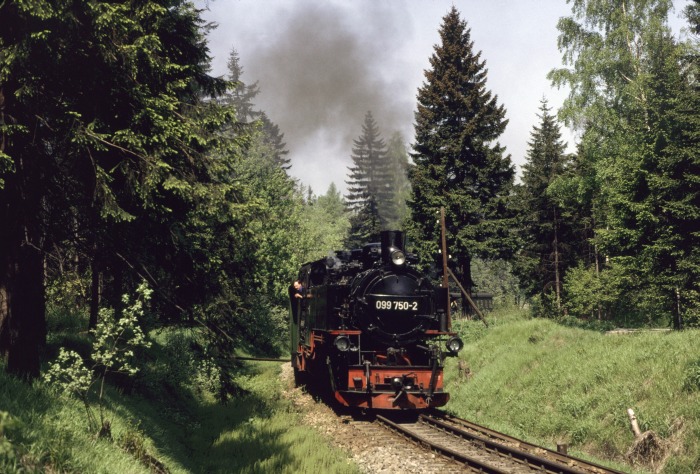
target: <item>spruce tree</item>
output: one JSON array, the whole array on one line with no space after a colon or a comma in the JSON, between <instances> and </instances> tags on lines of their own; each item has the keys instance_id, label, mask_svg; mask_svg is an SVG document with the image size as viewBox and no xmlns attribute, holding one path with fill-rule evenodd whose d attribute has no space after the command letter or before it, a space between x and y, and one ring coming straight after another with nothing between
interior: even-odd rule
<instances>
[{"instance_id":1,"label":"spruce tree","mask_svg":"<svg viewBox=\"0 0 700 474\"><path fill-rule=\"evenodd\" d=\"M471 262L474 257L494 258L508 256L515 244L508 206L514 175L514 168L505 150L497 141L506 128L505 109L486 87L487 70L479 52L475 52L470 31L454 6L451 10L444 18L440 31L441 40L430 59L431 68L425 72L426 81L418 90L418 107L415 117L415 142L412 155L415 164L410 173L412 197L408 205L411 209L414 241L424 262L437 257L440 239L439 210L444 206L446 210L448 252L455 257L461 284L468 290L472 287Z\"/></svg>"},{"instance_id":2,"label":"spruce tree","mask_svg":"<svg viewBox=\"0 0 700 474\"><path fill-rule=\"evenodd\" d=\"M201 102L200 95L215 95L224 91L226 83L207 74L209 58L198 10L185 1L169 1L167 8L157 2L50 2L41 1L0 3L0 128L0 302L0 357L6 357L8 372L26 378L36 377L40 369L40 353L46 337L45 298L46 253L69 236L77 242L87 242L91 252L98 244L115 249L102 238L114 236L117 228L137 225L139 215L147 210L178 215L177 208L164 209L165 195L186 194L189 179L202 171L203 157L220 137L214 133L229 115ZM131 241L112 242L120 249L152 239L146 231Z\"/></svg>"},{"instance_id":3,"label":"spruce tree","mask_svg":"<svg viewBox=\"0 0 700 474\"><path fill-rule=\"evenodd\" d=\"M351 226L347 242L349 246L354 246L371 241L378 241L383 224L382 213L391 203L391 174L388 165L386 144L380 133L378 126L371 113L367 111L362 127L362 134L353 141L353 145L351 157L353 164L349 169L348 193L346 195L346 200L351 216Z\"/></svg>"},{"instance_id":4,"label":"spruce tree","mask_svg":"<svg viewBox=\"0 0 700 474\"><path fill-rule=\"evenodd\" d=\"M257 81L252 84L246 84L242 78L244 70L240 62L240 58L236 50L232 48L227 62L227 66L229 74L229 79L233 84L232 89L223 97L218 101L234 107L238 121L245 123L253 121L259 117L261 113L254 109L254 100L260 92Z\"/></svg>"},{"instance_id":5,"label":"spruce tree","mask_svg":"<svg viewBox=\"0 0 700 474\"><path fill-rule=\"evenodd\" d=\"M561 310L561 292L564 273L572 260L569 243L572 238L571 226L567 219L567 210L562 208L550 194L549 187L558 178L563 176L570 164L570 158L565 154L566 145L562 142L560 129L546 102L543 98L538 116L540 120L539 126L533 127L527 155L527 161L522 168L522 185L518 187L517 209L520 222L522 244L515 269L528 296L533 296L551 290L557 310Z\"/></svg>"},{"instance_id":6,"label":"spruce tree","mask_svg":"<svg viewBox=\"0 0 700 474\"><path fill-rule=\"evenodd\" d=\"M279 127L270 120L267 114L255 108L254 100L260 92L257 80L252 84L246 84L242 78L244 71L237 51L232 48L227 65L229 72L229 80L234 84L232 90L217 100L222 104L233 107L235 109L239 127L252 124L261 128L264 135L263 141L269 146L273 153L275 162L284 170L288 170L291 166L290 159L286 156L288 152L284 139L284 135L280 132Z\"/></svg>"},{"instance_id":7,"label":"spruce tree","mask_svg":"<svg viewBox=\"0 0 700 474\"><path fill-rule=\"evenodd\" d=\"M384 213L387 229L401 229L409 214L407 203L410 196L410 183L408 179L408 173L409 165L407 148L403 136L400 132L395 132L390 139L387 148L387 157L391 173L390 187L393 195L391 203Z\"/></svg>"}]
</instances>

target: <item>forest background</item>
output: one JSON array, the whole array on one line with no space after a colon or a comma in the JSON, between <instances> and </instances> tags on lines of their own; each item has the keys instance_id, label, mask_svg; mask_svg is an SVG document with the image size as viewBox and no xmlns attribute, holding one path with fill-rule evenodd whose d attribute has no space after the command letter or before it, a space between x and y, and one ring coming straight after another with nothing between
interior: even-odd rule
<instances>
[{"instance_id":1,"label":"forest background","mask_svg":"<svg viewBox=\"0 0 700 474\"><path fill-rule=\"evenodd\" d=\"M415 142L409 145L399 133L384 134L369 110L352 150L345 197L333 185L319 197L289 176L283 132L255 105L258 83L246 83L236 49L230 51L227 78L210 77L206 25L194 5L178 0L151 2L75 2L4 2L0 9L0 339L5 371L23 380L36 380L59 351L53 324L70 318L99 339L101 324L129 319L126 330L139 349L123 351L125 359L146 351L136 328L201 327L200 358L214 368L221 400L237 395L235 350L264 355L281 355L286 339L286 290L300 265L341 247L372 241L383 227L404 227L423 267L430 272L437 258L437 211L446 208L451 266L465 289L492 292L499 304L527 306L534 316L585 325L688 328L700 325L700 190L698 44L700 4L693 1L685 11L691 35L681 42L667 28L670 0L573 0L571 16L561 19L559 44L566 68L550 71L552 82L569 86L571 94L556 116L544 99L528 145L527 161L518 184L510 158L498 141L506 126L505 107L488 88L485 63L462 16L454 7L445 15L426 80L418 92ZM564 152L558 120L579 131L581 138L573 155ZM149 301L143 310L134 310L133 300ZM128 365L114 366L114 371L128 373Z\"/></svg>"}]
</instances>

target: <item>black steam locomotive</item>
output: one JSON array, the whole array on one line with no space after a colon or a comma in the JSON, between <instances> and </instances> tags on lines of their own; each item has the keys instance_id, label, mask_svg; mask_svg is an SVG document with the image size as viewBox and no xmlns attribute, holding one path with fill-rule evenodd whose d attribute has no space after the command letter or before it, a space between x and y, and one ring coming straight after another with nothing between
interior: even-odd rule
<instances>
[{"instance_id":1,"label":"black steam locomotive","mask_svg":"<svg viewBox=\"0 0 700 474\"><path fill-rule=\"evenodd\" d=\"M305 264L300 270L297 286L299 294L290 293L292 303L291 328L291 362L298 382L326 386L340 403L347 406L380 409L421 409L446 405L450 395L443 390L443 366L446 356L455 356L462 346L461 340L449 330L447 289L435 288L427 276L416 270L412 265L414 258L405 253L403 232L387 231L381 233L381 243L369 244L360 249L336 252L334 256Z\"/></svg>"}]
</instances>

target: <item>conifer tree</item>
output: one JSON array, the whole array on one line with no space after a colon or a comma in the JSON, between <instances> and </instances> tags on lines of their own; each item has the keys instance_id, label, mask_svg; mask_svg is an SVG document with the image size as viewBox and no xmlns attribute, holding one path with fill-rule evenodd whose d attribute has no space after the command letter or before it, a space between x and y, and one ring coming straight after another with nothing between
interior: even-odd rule
<instances>
[{"instance_id":1,"label":"conifer tree","mask_svg":"<svg viewBox=\"0 0 700 474\"><path fill-rule=\"evenodd\" d=\"M353 246L372 241L378 240L383 223L382 214L391 203L391 174L388 165L386 144L380 133L378 126L371 113L367 111L362 127L362 134L354 140L351 157L353 164L349 169L348 193L346 195L346 200L351 216L351 226L348 238L348 246Z\"/></svg>"},{"instance_id":2,"label":"conifer tree","mask_svg":"<svg viewBox=\"0 0 700 474\"><path fill-rule=\"evenodd\" d=\"M443 205L446 210L447 238L449 252L456 260L458 274L464 287L468 289L472 288L471 263L473 257L491 258L507 256L514 249L515 237L511 231L512 223L509 213L508 204L514 176L514 168L508 155L498 141L506 126L505 109L486 87L487 71L480 52L475 52L470 31L454 6L444 18L440 31L441 40L430 59L431 68L425 72L426 81L418 91L418 109L415 115L415 142L412 155L415 164L410 173L412 196L409 205L411 209L414 241L424 262L437 257L440 242L439 211Z\"/></svg>"},{"instance_id":3,"label":"conifer tree","mask_svg":"<svg viewBox=\"0 0 700 474\"><path fill-rule=\"evenodd\" d=\"M274 154L274 160L282 169L287 170L291 167L290 159L286 156L288 152L284 138L277 125L270 120L266 113L255 109L254 99L259 95L260 89L257 81L252 84L246 84L242 78L244 71L237 51L232 49L227 63L230 81L235 85L225 96L218 99L219 103L235 108L238 126L250 124L261 127L264 135L263 140L270 148Z\"/></svg>"},{"instance_id":4,"label":"conifer tree","mask_svg":"<svg viewBox=\"0 0 700 474\"><path fill-rule=\"evenodd\" d=\"M410 196L410 183L408 179L409 162L408 161L408 153L404 139L400 132L395 132L390 139L387 148L387 156L391 172L391 189L393 196L391 205L387 207L385 214L386 225L388 229L401 229L409 214L407 203Z\"/></svg>"},{"instance_id":5,"label":"conifer tree","mask_svg":"<svg viewBox=\"0 0 700 474\"><path fill-rule=\"evenodd\" d=\"M225 96L219 99L220 102L233 106L236 111L236 115L239 122L247 123L253 121L259 117L261 113L254 109L254 100L260 92L257 81L252 84L246 84L242 78L244 72L244 68L240 63L240 58L235 48L230 51L227 67L229 72L229 80L234 84L232 88Z\"/></svg>"},{"instance_id":6,"label":"conifer tree","mask_svg":"<svg viewBox=\"0 0 700 474\"><path fill-rule=\"evenodd\" d=\"M157 2L50 2L38 0L30 3L0 2L0 118L0 302L0 356L6 357L8 372L29 379L39 374L41 348L45 341L45 285L46 251L64 240L69 226L74 240L96 241L118 228L137 223L138 215L146 210L176 215L165 196L186 195L190 178L202 171L203 156L220 138L212 132L228 119L228 114L200 101L202 95L218 95L227 87L225 81L208 76L208 50L202 34L200 13L188 2L175 0L166 7ZM119 241L121 248L138 242Z\"/></svg>"},{"instance_id":7,"label":"conifer tree","mask_svg":"<svg viewBox=\"0 0 700 474\"><path fill-rule=\"evenodd\" d=\"M553 290L554 298L557 310L561 310L561 292L564 273L573 258L570 251L571 227L567 219L567 210L562 208L550 194L549 187L558 177L562 177L570 164L570 158L565 154L566 145L562 142L560 129L546 102L543 98L538 116L540 120L539 126L533 127L527 155L527 161L522 168L522 185L517 188L517 206L521 232L522 246L520 250L515 268L528 296L540 294L549 289Z\"/></svg>"}]
</instances>

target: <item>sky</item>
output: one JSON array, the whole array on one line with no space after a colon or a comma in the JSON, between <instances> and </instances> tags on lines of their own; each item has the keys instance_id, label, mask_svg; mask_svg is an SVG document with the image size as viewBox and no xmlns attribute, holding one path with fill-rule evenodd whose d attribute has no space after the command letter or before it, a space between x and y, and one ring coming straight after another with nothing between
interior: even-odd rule
<instances>
[{"instance_id":1,"label":"sky","mask_svg":"<svg viewBox=\"0 0 700 474\"><path fill-rule=\"evenodd\" d=\"M569 91L553 88L546 76L549 71L562 66L562 56L557 47L557 20L571 14L571 6L564 0L199 0L198 6L205 8L203 18L218 25L208 36L213 75L224 76L228 73L226 65L232 49L236 50L243 70L242 81L249 85L257 81L260 92L254 105L277 124L284 136L292 166L288 172L317 195L325 194L332 182L345 195L353 141L361 136L365 114L370 110L386 142L397 131L401 133L409 149L413 139L417 91L425 82L424 71L430 68L429 60L440 41L439 32L443 18L454 4L470 31L475 53L480 51L488 71L486 86L506 109L507 127L499 141L510 155L518 174L526 156L531 130L540 123L537 115L544 97L554 113L560 107ZM562 126L562 138L573 152L576 135ZM681 22L676 18L687 1L677 0L672 22Z\"/></svg>"}]
</instances>

